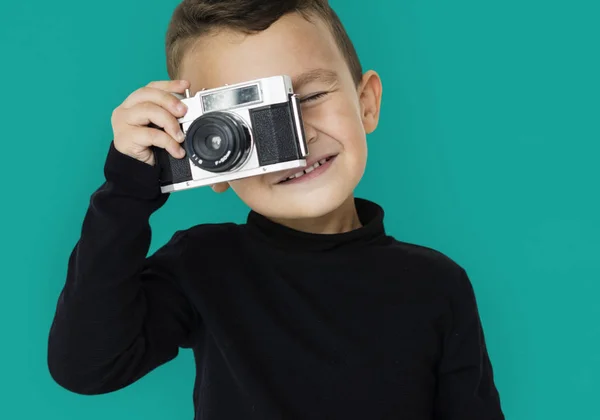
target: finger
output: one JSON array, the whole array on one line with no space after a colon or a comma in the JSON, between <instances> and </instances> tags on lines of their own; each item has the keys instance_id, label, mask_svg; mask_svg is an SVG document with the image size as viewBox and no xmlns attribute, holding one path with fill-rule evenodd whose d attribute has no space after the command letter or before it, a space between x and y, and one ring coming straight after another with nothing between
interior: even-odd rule
<instances>
[{"instance_id":1,"label":"finger","mask_svg":"<svg viewBox=\"0 0 600 420\"><path fill-rule=\"evenodd\" d=\"M229 184L226 182L221 182L223 183L219 183L212 185L211 186L214 192L218 193L222 193L226 191L229 187Z\"/></svg>"},{"instance_id":2,"label":"finger","mask_svg":"<svg viewBox=\"0 0 600 420\"><path fill-rule=\"evenodd\" d=\"M166 91L151 87L144 87L137 90L127 97L125 101L122 103L121 107L127 109L131 108L141 103L150 102L158 105L168 111L176 117L180 117L184 116L187 110L187 106L178 98Z\"/></svg>"},{"instance_id":3,"label":"finger","mask_svg":"<svg viewBox=\"0 0 600 420\"><path fill-rule=\"evenodd\" d=\"M185 137L182 131L178 120L170 113L163 108L151 102L145 102L124 110L124 116L126 124L137 126L146 126L151 123L160 128L161 128L175 140L182 143Z\"/></svg>"},{"instance_id":4,"label":"finger","mask_svg":"<svg viewBox=\"0 0 600 420\"><path fill-rule=\"evenodd\" d=\"M153 146L164 149L175 158L179 159L185 157L185 149L169 135L162 130L146 127L137 127L131 130L131 139L134 144L143 147L148 147Z\"/></svg>"}]
</instances>

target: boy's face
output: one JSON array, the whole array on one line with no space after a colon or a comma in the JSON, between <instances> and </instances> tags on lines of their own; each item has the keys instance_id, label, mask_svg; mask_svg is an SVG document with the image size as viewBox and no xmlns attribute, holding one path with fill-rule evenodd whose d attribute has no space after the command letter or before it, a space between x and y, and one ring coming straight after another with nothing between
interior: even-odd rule
<instances>
[{"instance_id":1,"label":"boy's face","mask_svg":"<svg viewBox=\"0 0 600 420\"><path fill-rule=\"evenodd\" d=\"M179 78L190 81L192 95L198 91L276 75L289 75L292 79L294 91L302 102L302 113L309 152L308 163L330 156L335 156L321 168L292 182L280 182L284 173L274 173L237 180L229 183L238 196L252 209L272 219L298 219L319 217L332 212L353 196L353 191L364 173L367 155L366 135L375 129L378 121L381 92L380 80L375 72L366 73L357 89L344 58L325 23L318 19L309 22L296 13L283 17L264 32L248 36L233 31L221 31L200 38L183 58Z\"/></svg>"}]
</instances>

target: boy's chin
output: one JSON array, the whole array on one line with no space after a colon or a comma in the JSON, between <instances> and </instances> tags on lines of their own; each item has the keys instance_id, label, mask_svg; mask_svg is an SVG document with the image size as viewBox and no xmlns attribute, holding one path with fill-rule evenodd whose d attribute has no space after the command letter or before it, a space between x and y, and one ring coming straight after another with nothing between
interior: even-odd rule
<instances>
[{"instance_id":1,"label":"boy's chin","mask_svg":"<svg viewBox=\"0 0 600 420\"><path fill-rule=\"evenodd\" d=\"M343 205L352 193L349 191L333 191L326 189L318 189L304 194L284 193L270 194L261 200L258 196L256 200L244 200L249 207L264 216L275 219L305 219L318 218L331 213Z\"/></svg>"}]
</instances>

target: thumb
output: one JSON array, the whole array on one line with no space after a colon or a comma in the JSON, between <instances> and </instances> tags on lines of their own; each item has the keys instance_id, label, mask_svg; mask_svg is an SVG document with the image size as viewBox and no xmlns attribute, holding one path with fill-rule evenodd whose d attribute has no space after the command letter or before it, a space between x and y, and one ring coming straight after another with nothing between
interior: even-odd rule
<instances>
[{"instance_id":1,"label":"thumb","mask_svg":"<svg viewBox=\"0 0 600 420\"><path fill-rule=\"evenodd\" d=\"M226 191L229 187L229 184L226 182L221 182L223 183L219 183L212 185L211 186L214 192L218 193L222 193Z\"/></svg>"}]
</instances>

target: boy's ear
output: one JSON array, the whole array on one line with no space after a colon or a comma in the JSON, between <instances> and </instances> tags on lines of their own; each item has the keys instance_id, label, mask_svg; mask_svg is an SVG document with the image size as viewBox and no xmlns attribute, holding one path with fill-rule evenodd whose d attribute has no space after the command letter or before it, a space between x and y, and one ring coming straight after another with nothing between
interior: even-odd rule
<instances>
[{"instance_id":1,"label":"boy's ear","mask_svg":"<svg viewBox=\"0 0 600 420\"><path fill-rule=\"evenodd\" d=\"M372 133L377 127L379 119L382 94L382 84L379 76L374 70L370 70L364 74L358 89L359 98L361 113L361 117L365 131L368 134Z\"/></svg>"},{"instance_id":2,"label":"boy's ear","mask_svg":"<svg viewBox=\"0 0 600 420\"><path fill-rule=\"evenodd\" d=\"M229 189L229 183L225 182L221 182L223 183L219 183L211 185L212 190L217 193L222 193Z\"/></svg>"}]
</instances>

